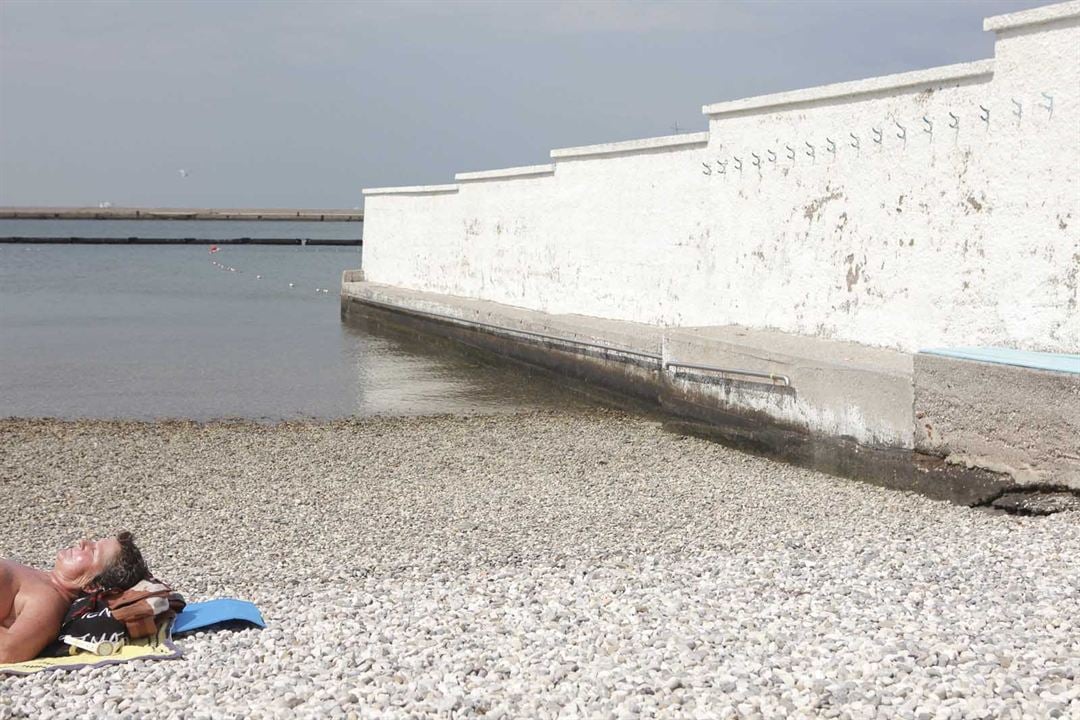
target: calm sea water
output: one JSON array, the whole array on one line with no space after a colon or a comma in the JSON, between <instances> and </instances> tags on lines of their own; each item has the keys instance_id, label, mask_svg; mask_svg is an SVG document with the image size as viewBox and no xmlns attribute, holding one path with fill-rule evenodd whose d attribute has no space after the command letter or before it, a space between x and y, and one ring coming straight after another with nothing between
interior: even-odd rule
<instances>
[{"instance_id":1,"label":"calm sea water","mask_svg":"<svg viewBox=\"0 0 1080 720\"><path fill-rule=\"evenodd\" d=\"M256 419L263 420L457 412L503 412L520 408L576 406L586 402L541 376L527 376L518 367L483 362L449 344L403 335L373 335L340 322L338 295L342 270L360 266L359 247L226 246L211 256L205 246L129 246L0 244L0 417Z\"/></svg>"}]
</instances>

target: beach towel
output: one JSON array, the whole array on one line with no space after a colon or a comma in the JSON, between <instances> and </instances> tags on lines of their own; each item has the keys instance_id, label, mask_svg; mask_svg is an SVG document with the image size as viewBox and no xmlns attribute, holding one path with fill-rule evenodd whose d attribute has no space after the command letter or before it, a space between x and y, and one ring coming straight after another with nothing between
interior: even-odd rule
<instances>
[{"instance_id":1,"label":"beach towel","mask_svg":"<svg viewBox=\"0 0 1080 720\"><path fill-rule=\"evenodd\" d=\"M58 670L74 670L87 667L100 667L138 660L170 660L182 657L182 651L172 642L171 633L173 621L169 619L162 623L161 627L150 636L128 641L119 652L112 655L99 656L89 652L81 651L76 654L58 657L40 657L26 662L7 664L0 664L0 675L27 675L39 672Z\"/></svg>"}]
</instances>

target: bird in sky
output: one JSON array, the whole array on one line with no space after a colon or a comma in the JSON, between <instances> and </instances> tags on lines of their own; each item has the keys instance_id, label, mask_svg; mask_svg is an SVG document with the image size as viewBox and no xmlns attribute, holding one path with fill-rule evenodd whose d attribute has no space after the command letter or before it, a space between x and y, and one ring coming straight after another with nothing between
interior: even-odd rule
<instances>
[{"instance_id":1,"label":"bird in sky","mask_svg":"<svg viewBox=\"0 0 1080 720\"><path fill-rule=\"evenodd\" d=\"M186 169L181 169L180 168L179 173L182 178L184 178L188 177L189 173Z\"/></svg>"}]
</instances>

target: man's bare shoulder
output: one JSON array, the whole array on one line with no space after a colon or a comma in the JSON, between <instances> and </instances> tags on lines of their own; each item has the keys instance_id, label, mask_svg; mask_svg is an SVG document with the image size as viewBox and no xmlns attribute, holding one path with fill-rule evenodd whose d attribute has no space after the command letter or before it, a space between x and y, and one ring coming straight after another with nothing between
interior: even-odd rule
<instances>
[{"instance_id":1,"label":"man's bare shoulder","mask_svg":"<svg viewBox=\"0 0 1080 720\"><path fill-rule=\"evenodd\" d=\"M66 608L66 602L51 584L48 573L10 560L0 560L0 610L6 609L9 613L13 610L17 613L28 603L40 603L52 608Z\"/></svg>"},{"instance_id":2,"label":"man's bare shoulder","mask_svg":"<svg viewBox=\"0 0 1080 720\"><path fill-rule=\"evenodd\" d=\"M48 577L47 573L8 559L0 559L0 583L12 584L17 588L24 584L30 585L47 582Z\"/></svg>"},{"instance_id":3,"label":"man's bare shoulder","mask_svg":"<svg viewBox=\"0 0 1080 720\"><path fill-rule=\"evenodd\" d=\"M34 657L57 633L68 604L67 600L52 586L48 573L8 560L0 560L0 656L7 658L2 662L13 662Z\"/></svg>"},{"instance_id":4,"label":"man's bare shoulder","mask_svg":"<svg viewBox=\"0 0 1080 720\"><path fill-rule=\"evenodd\" d=\"M24 601L24 586L33 584L33 569L10 560L0 559L0 627L9 627L14 621Z\"/></svg>"},{"instance_id":5,"label":"man's bare shoulder","mask_svg":"<svg viewBox=\"0 0 1080 720\"><path fill-rule=\"evenodd\" d=\"M0 561L0 648L0 662L19 662L33 658L57 635L68 603L60 592L53 586L47 573L10 561Z\"/></svg>"},{"instance_id":6,"label":"man's bare shoulder","mask_svg":"<svg viewBox=\"0 0 1080 720\"><path fill-rule=\"evenodd\" d=\"M10 560L0 558L0 607L1 609L6 601L10 602L11 598L18 591L19 583L24 574L24 569L30 569L25 566Z\"/></svg>"}]
</instances>

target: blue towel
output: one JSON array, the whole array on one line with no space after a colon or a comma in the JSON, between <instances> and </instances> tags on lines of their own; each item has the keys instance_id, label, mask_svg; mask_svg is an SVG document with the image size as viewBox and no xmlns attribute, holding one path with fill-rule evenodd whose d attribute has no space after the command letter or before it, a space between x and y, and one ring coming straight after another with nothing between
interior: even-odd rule
<instances>
[{"instance_id":1,"label":"blue towel","mask_svg":"<svg viewBox=\"0 0 1080 720\"><path fill-rule=\"evenodd\" d=\"M175 634L180 634L227 622L246 622L262 628L266 626L260 612L254 604L246 601L225 598L189 604L177 615L171 631Z\"/></svg>"}]
</instances>

